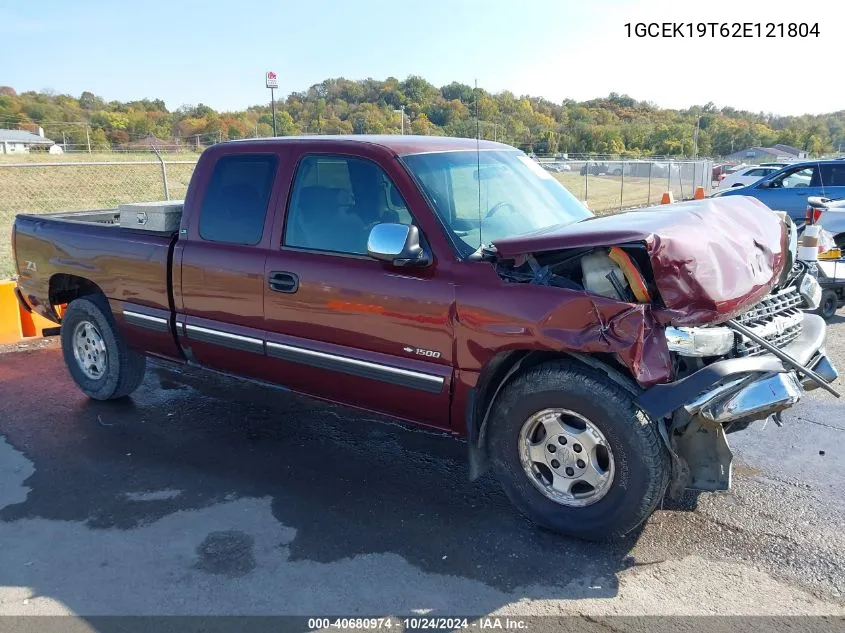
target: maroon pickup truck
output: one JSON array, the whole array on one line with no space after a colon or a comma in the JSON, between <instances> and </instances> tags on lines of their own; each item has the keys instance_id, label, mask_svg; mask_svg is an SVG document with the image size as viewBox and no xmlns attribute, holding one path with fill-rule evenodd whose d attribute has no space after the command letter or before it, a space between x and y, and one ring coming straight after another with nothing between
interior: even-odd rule
<instances>
[{"instance_id":1,"label":"maroon pickup truck","mask_svg":"<svg viewBox=\"0 0 845 633\"><path fill-rule=\"evenodd\" d=\"M524 153L498 143L434 137L350 136L235 141L212 146L201 156L183 204L170 205L158 229L117 210L17 216L13 236L21 305L61 324L62 351L71 376L89 397L102 400L129 396L143 380L146 356L194 365L286 387L308 395L393 416L467 438L471 478L491 468L516 506L536 523L563 533L593 539L627 534L647 518L667 491L727 489L731 480L731 454L725 435L781 412L797 402L805 390L829 387L838 374L824 353L825 321L806 310L818 307L819 286L796 256L795 226L754 199L737 197L698 201L597 218Z\"/></svg>"}]
</instances>

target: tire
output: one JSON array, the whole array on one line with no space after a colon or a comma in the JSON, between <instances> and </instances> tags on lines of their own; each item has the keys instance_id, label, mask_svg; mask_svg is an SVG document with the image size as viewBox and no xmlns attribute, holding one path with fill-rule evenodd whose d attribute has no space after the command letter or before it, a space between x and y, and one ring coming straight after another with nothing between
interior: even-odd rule
<instances>
[{"instance_id":1,"label":"tire","mask_svg":"<svg viewBox=\"0 0 845 633\"><path fill-rule=\"evenodd\" d=\"M497 398L486 436L491 466L512 503L533 522L557 533L589 540L602 540L624 536L636 528L649 517L663 497L669 482L670 458L655 423L634 404L634 396L604 374L574 361L556 361L534 367L512 381ZM586 505L574 505L580 501L563 502L551 499L536 472L533 479L523 465L522 432L538 412L562 408L583 417L602 435L609 448L611 472L602 496ZM557 453L563 460L565 448L557 447ZM570 441L572 451L580 447ZM550 466L546 466L546 473L551 474ZM575 454L569 451L569 460Z\"/></svg>"},{"instance_id":2,"label":"tire","mask_svg":"<svg viewBox=\"0 0 845 633\"><path fill-rule=\"evenodd\" d=\"M822 294L820 304L816 312L826 320L831 319L836 313L838 305L838 297L835 291L831 289L825 289Z\"/></svg>"},{"instance_id":3,"label":"tire","mask_svg":"<svg viewBox=\"0 0 845 633\"><path fill-rule=\"evenodd\" d=\"M89 295L72 301L65 312L61 328L61 342L64 359L70 375L82 391L91 398L97 400L112 400L127 396L137 389L143 381L146 367L146 357L131 349L119 333L106 298L102 295ZM77 343L84 344L81 350Z\"/></svg>"}]
</instances>

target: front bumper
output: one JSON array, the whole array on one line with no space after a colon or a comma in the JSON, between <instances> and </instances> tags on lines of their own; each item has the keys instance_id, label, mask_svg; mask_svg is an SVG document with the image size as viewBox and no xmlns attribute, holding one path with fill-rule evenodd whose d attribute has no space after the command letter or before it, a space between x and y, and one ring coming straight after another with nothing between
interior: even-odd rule
<instances>
[{"instance_id":1,"label":"front bumper","mask_svg":"<svg viewBox=\"0 0 845 633\"><path fill-rule=\"evenodd\" d=\"M793 406L803 393L819 386L808 378L799 379L796 371L770 353L755 356L718 361L675 383L654 386L640 395L638 405L654 419L660 419L682 409L693 415L698 414L706 420L721 424L762 419ZM824 355L826 328L824 320L819 315L804 313L801 335L781 350L800 364L814 370L829 383L837 379L838 373L832 362Z\"/></svg>"}]
</instances>

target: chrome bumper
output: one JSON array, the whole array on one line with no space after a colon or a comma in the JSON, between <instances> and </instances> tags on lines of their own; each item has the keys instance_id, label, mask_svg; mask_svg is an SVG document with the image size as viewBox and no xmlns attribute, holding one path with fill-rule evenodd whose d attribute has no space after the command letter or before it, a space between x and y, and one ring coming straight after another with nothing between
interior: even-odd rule
<instances>
[{"instance_id":1,"label":"chrome bumper","mask_svg":"<svg viewBox=\"0 0 845 633\"><path fill-rule=\"evenodd\" d=\"M663 385L657 385L641 394L638 399L639 406L654 419L670 416L675 412L684 410L693 415L700 414L706 421L733 422L742 419L763 419L795 404L803 393L819 386L803 374L800 380L797 372L772 354L762 354L757 356L729 359L713 363L682 380ZM781 350L796 361L819 375L829 384L838 377L837 370L824 352L826 327L823 319L817 315L805 313L801 335Z\"/></svg>"},{"instance_id":2,"label":"chrome bumper","mask_svg":"<svg viewBox=\"0 0 845 633\"><path fill-rule=\"evenodd\" d=\"M691 414L697 414L708 421L721 424L762 419L791 407L799 401L803 391L808 391L818 388L818 384L810 378L799 379L794 370L775 374L750 376L729 382L703 394L683 407ZM830 359L820 353L808 366L830 383L836 380L838 373Z\"/></svg>"},{"instance_id":3,"label":"chrome bumper","mask_svg":"<svg viewBox=\"0 0 845 633\"><path fill-rule=\"evenodd\" d=\"M732 454L726 438L727 433L745 428L752 421L773 417L778 422L780 412L796 404L805 392L817 388L821 382L825 387L837 379L837 370L824 352L826 325L819 315L804 313L801 333L795 340L778 350L788 357L783 360L773 353L717 361L674 383L652 387L638 396L638 404L653 420L668 419L665 441L672 457L672 470L669 493L672 498L679 498L685 488L714 491L729 489L731 482ZM811 372L818 378L817 382L806 372Z\"/></svg>"},{"instance_id":4,"label":"chrome bumper","mask_svg":"<svg viewBox=\"0 0 845 633\"><path fill-rule=\"evenodd\" d=\"M801 386L794 372L777 374L759 379L752 379L747 384L739 386L733 393L719 394L706 400L699 412L703 418L712 422L723 424L744 420L762 419L791 407L799 401L802 394Z\"/></svg>"}]
</instances>

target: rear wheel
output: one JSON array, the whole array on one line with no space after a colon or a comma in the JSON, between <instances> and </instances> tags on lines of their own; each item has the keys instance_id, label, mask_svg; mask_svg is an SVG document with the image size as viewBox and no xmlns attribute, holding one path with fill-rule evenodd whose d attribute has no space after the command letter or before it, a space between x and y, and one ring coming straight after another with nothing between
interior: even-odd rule
<instances>
[{"instance_id":1,"label":"rear wheel","mask_svg":"<svg viewBox=\"0 0 845 633\"><path fill-rule=\"evenodd\" d=\"M635 529L653 512L666 490L670 469L668 453L653 422L634 403L632 394L603 374L571 360L544 364L529 370L506 386L496 401L487 436L487 445L494 471L511 501L534 522L553 531L590 540L596 540L621 536Z\"/></svg>"},{"instance_id":2,"label":"rear wheel","mask_svg":"<svg viewBox=\"0 0 845 633\"><path fill-rule=\"evenodd\" d=\"M83 392L93 399L106 400L121 398L133 392L143 381L146 365L146 357L128 347L117 329L107 301L103 295L88 295L71 302L63 316L61 331L61 340L64 359L71 376Z\"/></svg>"},{"instance_id":3,"label":"rear wheel","mask_svg":"<svg viewBox=\"0 0 845 633\"><path fill-rule=\"evenodd\" d=\"M831 289L825 289L822 294L819 307L817 310L818 314L826 320L830 319L835 315L838 305L838 297L835 291Z\"/></svg>"}]
</instances>

